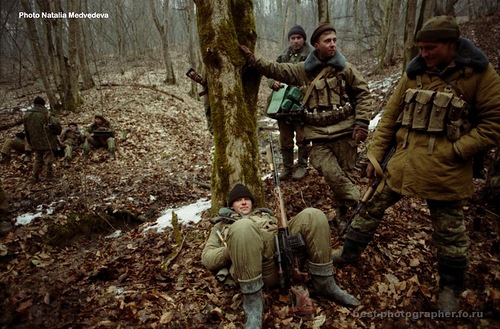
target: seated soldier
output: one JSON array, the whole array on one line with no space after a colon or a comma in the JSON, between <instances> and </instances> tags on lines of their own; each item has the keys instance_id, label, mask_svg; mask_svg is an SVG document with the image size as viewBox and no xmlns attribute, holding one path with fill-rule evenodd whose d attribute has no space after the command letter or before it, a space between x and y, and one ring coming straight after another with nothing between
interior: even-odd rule
<instances>
[{"instance_id":1,"label":"seated soldier","mask_svg":"<svg viewBox=\"0 0 500 329\"><path fill-rule=\"evenodd\" d=\"M24 130L15 134L15 136L6 140L5 141L2 148L0 152L0 163L7 162L11 159L11 151L13 150L20 153L24 153L23 161L28 163L31 159L31 148L29 144L28 144L26 140Z\"/></svg>"},{"instance_id":2,"label":"seated soldier","mask_svg":"<svg viewBox=\"0 0 500 329\"><path fill-rule=\"evenodd\" d=\"M94 123L89 126L84 133L85 139L83 146L84 154L84 158L88 158L88 154L92 146L93 147L107 147L110 157L110 159L114 159L115 149L115 140L114 136L115 134L114 130L111 126L110 122L104 118L101 114L96 114L94 117Z\"/></svg>"},{"instance_id":3,"label":"seated soldier","mask_svg":"<svg viewBox=\"0 0 500 329\"><path fill-rule=\"evenodd\" d=\"M72 159L73 150L77 147L84 141L84 137L79 130L77 124L73 122L68 124L68 128L64 132L61 137L61 141L64 146L64 158L63 163L65 167L69 167Z\"/></svg>"},{"instance_id":4,"label":"seated soldier","mask_svg":"<svg viewBox=\"0 0 500 329\"><path fill-rule=\"evenodd\" d=\"M275 239L277 232L277 218L273 216L271 210L264 208L254 208L254 199L250 191L242 184L236 184L229 194L228 203L229 208L220 208L219 217L214 219L215 224L202 252L201 260L204 266L211 271L217 271L228 267L230 275L239 283L243 298L243 308L247 319L246 328L261 328L262 324L263 304L262 290L264 286L269 287L277 285L279 277L278 267L275 261L276 248ZM288 222L291 237L299 234L303 237L308 268L311 275L311 285L316 293L345 306L357 306L361 303L354 297L342 290L336 283L334 279L332 262L330 258L331 248L329 224L325 214L317 208L306 208Z\"/></svg>"}]
</instances>

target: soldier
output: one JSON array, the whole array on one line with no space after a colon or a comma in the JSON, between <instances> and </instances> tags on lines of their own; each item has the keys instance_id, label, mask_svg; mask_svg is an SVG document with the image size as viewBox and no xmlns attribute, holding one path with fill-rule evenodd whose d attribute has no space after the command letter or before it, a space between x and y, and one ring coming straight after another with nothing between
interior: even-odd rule
<instances>
[{"instance_id":1,"label":"soldier","mask_svg":"<svg viewBox=\"0 0 500 329\"><path fill-rule=\"evenodd\" d=\"M262 290L264 286L275 286L278 282L278 269L274 260L276 250L275 237L277 226L277 220L269 209L263 208L254 208L254 199L250 191L242 184L236 184L229 193L228 204L229 208L221 208L218 217L204 248L202 254L202 262L206 268L212 271L217 271L229 266L229 273L239 283L243 296L243 306L247 319L246 328L260 328L262 324L263 301ZM317 293L346 306L359 306L359 301L339 288L334 280L332 263L330 259L330 242L329 225L325 214L318 209L307 208L291 219L288 225L291 235L301 234L305 242L309 270L312 275L312 285ZM219 232L224 242L218 237Z\"/></svg>"},{"instance_id":2,"label":"soldier","mask_svg":"<svg viewBox=\"0 0 500 329\"><path fill-rule=\"evenodd\" d=\"M303 102L305 109L304 120L305 124L304 131L305 139L313 143L309 154L311 163L315 169L322 173L330 187L337 210L337 221L343 222L348 208L357 204L360 194L354 179L354 169L357 153L357 143L364 141L367 136L368 123L371 118L372 99L367 83L353 65L347 62L345 58L336 47L337 38L336 31L329 23L323 23L316 28L311 37L311 43L316 49L308 54L305 62L296 64L267 62L263 59L255 58L248 48L244 46L240 46L246 57L249 64L266 76L294 86L301 86L305 93Z\"/></svg>"},{"instance_id":3,"label":"soldier","mask_svg":"<svg viewBox=\"0 0 500 329\"><path fill-rule=\"evenodd\" d=\"M95 114L94 119L94 123L87 128L85 132L85 141L83 145L84 154L84 158L88 158L88 153L92 147L107 147L109 154L110 159L114 159L115 149L115 139L114 137L115 133L109 121L104 118L101 114Z\"/></svg>"},{"instance_id":4,"label":"soldier","mask_svg":"<svg viewBox=\"0 0 500 329\"><path fill-rule=\"evenodd\" d=\"M23 162L28 163L31 159L31 148L26 139L24 131L22 131L15 134L14 137L7 139L4 143L2 148L0 152L0 163L6 162L10 161L11 157L11 151L13 150L20 153L24 153Z\"/></svg>"},{"instance_id":5,"label":"soldier","mask_svg":"<svg viewBox=\"0 0 500 329\"><path fill-rule=\"evenodd\" d=\"M335 263L356 262L372 238L383 217L385 210L397 202L403 196L419 197L426 200L434 231L432 235L437 251L440 294L436 305L444 312L455 312L459 310L459 295L463 288L467 259L468 242L463 210L464 201L474 193L472 162L473 156L498 144L500 128L500 78L482 51L467 39L462 38L455 18L447 16L438 16L427 21L416 37L420 53L411 61L383 113L368 150L369 165L366 172L369 178L375 173L385 176L385 183L367 204L363 212L356 216L350 227L342 250L334 251L333 258ZM395 142L395 152L383 174L378 164Z\"/></svg>"},{"instance_id":6,"label":"soldier","mask_svg":"<svg viewBox=\"0 0 500 329\"><path fill-rule=\"evenodd\" d=\"M307 174L308 156L308 151L307 144L304 138L304 123L300 120L292 120L282 117L277 120L280 134L280 143L284 169L279 175L280 180L286 179L291 175L293 180L300 180ZM299 24L290 29L287 36L289 44L286 48L277 58L277 63L296 63L305 61L308 55L313 49L306 41L307 38L304 30ZM273 79L269 79L268 84L270 88L276 91L284 87L281 83ZM294 133L296 140L296 144L298 148L298 158L295 172L293 172L294 166Z\"/></svg>"},{"instance_id":7,"label":"soldier","mask_svg":"<svg viewBox=\"0 0 500 329\"><path fill-rule=\"evenodd\" d=\"M65 167L70 167L70 163L72 159L72 155L74 148L78 147L85 139L79 130L77 123L72 122L68 124L68 128L65 130L61 137L62 144L65 146L63 163Z\"/></svg>"},{"instance_id":8,"label":"soldier","mask_svg":"<svg viewBox=\"0 0 500 329\"><path fill-rule=\"evenodd\" d=\"M53 163L55 158L54 154L57 150L59 146L57 136L62 132L62 127L56 117L52 115L45 106L45 100L39 96L34 99L34 105L31 109L27 110L24 119L24 128L27 140L35 154L35 160L33 166L33 181L37 183L40 179L39 176L45 163L47 170L46 178L53 179Z\"/></svg>"}]
</instances>

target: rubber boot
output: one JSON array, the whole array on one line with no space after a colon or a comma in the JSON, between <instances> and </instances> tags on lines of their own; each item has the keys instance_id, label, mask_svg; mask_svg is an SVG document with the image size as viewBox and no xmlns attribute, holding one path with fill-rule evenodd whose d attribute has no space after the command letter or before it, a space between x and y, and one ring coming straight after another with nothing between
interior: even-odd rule
<instances>
[{"instance_id":1,"label":"rubber boot","mask_svg":"<svg viewBox=\"0 0 500 329\"><path fill-rule=\"evenodd\" d=\"M299 147L298 152L298 161L294 174L292 175L292 179L295 180L300 180L304 178L307 173L308 159L308 151L307 147Z\"/></svg>"},{"instance_id":2,"label":"rubber boot","mask_svg":"<svg viewBox=\"0 0 500 329\"><path fill-rule=\"evenodd\" d=\"M279 174L279 178L280 180L284 180L288 179L291 174L292 176L293 168L294 156L293 149L291 150L286 150L282 149L281 152L282 152L283 162L283 171Z\"/></svg>"},{"instance_id":3,"label":"rubber boot","mask_svg":"<svg viewBox=\"0 0 500 329\"><path fill-rule=\"evenodd\" d=\"M361 257L362 252L364 251L369 243L373 239L373 234L359 232L351 228L350 227L346 235L346 239L344 245L342 249L337 249L332 252L332 259L333 263L340 265L346 264L353 263L357 262Z\"/></svg>"},{"instance_id":4,"label":"rubber boot","mask_svg":"<svg viewBox=\"0 0 500 329\"><path fill-rule=\"evenodd\" d=\"M458 312L460 309L460 301L459 297L464 287L464 281L466 265L467 261L465 257L454 258L443 256L438 258L438 272L440 276L440 284L439 282L440 292L437 303L438 309L443 312Z\"/></svg>"},{"instance_id":5,"label":"rubber boot","mask_svg":"<svg viewBox=\"0 0 500 329\"><path fill-rule=\"evenodd\" d=\"M115 149L109 149L109 159L113 160L114 158L115 160Z\"/></svg>"},{"instance_id":6,"label":"rubber boot","mask_svg":"<svg viewBox=\"0 0 500 329\"><path fill-rule=\"evenodd\" d=\"M26 151L24 152L23 161L25 163L29 163L31 160L31 153L30 151Z\"/></svg>"},{"instance_id":7,"label":"rubber boot","mask_svg":"<svg viewBox=\"0 0 500 329\"><path fill-rule=\"evenodd\" d=\"M262 289L264 285L261 275L256 278L249 280L239 280L241 291L243 295L243 307L246 318L246 329L258 329L262 328L263 304L263 300Z\"/></svg>"},{"instance_id":8,"label":"rubber boot","mask_svg":"<svg viewBox=\"0 0 500 329\"><path fill-rule=\"evenodd\" d=\"M63 165L64 167L69 168L70 166L70 162L68 158L64 158Z\"/></svg>"},{"instance_id":9,"label":"rubber boot","mask_svg":"<svg viewBox=\"0 0 500 329\"><path fill-rule=\"evenodd\" d=\"M360 305L360 301L340 288L336 283L333 274L333 267L332 262L321 264L314 263L308 262L309 270L311 274L312 278L312 283L314 291L319 295L323 296L340 304L346 306L356 306Z\"/></svg>"}]
</instances>

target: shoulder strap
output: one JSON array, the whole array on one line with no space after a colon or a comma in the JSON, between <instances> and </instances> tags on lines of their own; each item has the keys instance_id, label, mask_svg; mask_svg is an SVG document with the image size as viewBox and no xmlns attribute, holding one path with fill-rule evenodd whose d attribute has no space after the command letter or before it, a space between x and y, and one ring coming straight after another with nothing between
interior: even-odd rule
<instances>
[{"instance_id":1,"label":"shoulder strap","mask_svg":"<svg viewBox=\"0 0 500 329\"><path fill-rule=\"evenodd\" d=\"M304 105L305 103L306 105L308 98L309 98L313 88L317 81L323 76L324 76L330 67L331 66L326 66L315 78L310 84L302 101Z\"/></svg>"}]
</instances>

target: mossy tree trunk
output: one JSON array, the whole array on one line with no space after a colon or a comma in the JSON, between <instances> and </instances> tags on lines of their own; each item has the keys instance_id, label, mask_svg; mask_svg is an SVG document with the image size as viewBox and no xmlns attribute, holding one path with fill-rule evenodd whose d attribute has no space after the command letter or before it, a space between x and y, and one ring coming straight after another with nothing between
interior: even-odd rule
<instances>
[{"instance_id":1,"label":"mossy tree trunk","mask_svg":"<svg viewBox=\"0 0 500 329\"><path fill-rule=\"evenodd\" d=\"M261 76L253 70L245 70L245 59L239 49L239 44L243 44L253 50L256 42L256 32L253 11L253 1L245 0L197 0L197 20L202 57L206 70L214 134L214 140L215 150L211 185L212 205L212 211L216 212L221 206L225 206L228 194L234 184L240 182L246 185L253 193L257 204L262 206L263 192L259 169L259 155L257 139L257 96Z\"/></svg>"}]
</instances>

